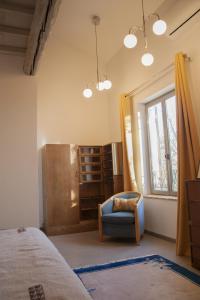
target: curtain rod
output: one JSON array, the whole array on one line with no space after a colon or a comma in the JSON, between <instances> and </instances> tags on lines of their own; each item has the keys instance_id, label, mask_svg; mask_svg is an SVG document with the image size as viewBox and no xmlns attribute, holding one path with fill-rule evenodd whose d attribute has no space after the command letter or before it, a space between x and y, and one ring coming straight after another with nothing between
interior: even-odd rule
<instances>
[{"instance_id":1,"label":"curtain rod","mask_svg":"<svg viewBox=\"0 0 200 300\"><path fill-rule=\"evenodd\" d=\"M162 78L172 70L173 70L174 66L174 62L172 63L163 69L159 72L153 75L152 75L151 79L144 82L134 89L129 92L125 97L133 96L137 94L137 93L142 91L148 87L156 82L156 81L161 79ZM186 60L190 62L191 60L192 59L185 54L184 57Z\"/></svg>"}]
</instances>

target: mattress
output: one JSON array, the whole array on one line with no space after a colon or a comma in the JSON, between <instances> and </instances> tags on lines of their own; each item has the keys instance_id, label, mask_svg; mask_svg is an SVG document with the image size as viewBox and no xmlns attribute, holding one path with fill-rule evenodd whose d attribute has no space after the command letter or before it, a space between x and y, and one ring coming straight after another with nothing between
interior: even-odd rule
<instances>
[{"instance_id":1,"label":"mattress","mask_svg":"<svg viewBox=\"0 0 200 300\"><path fill-rule=\"evenodd\" d=\"M18 233L17 229L5 230L0 230L0 300L31 300L29 288L38 285L42 285L45 295L45 299L50 300L91 300L91 298L80 280L47 237L39 230L35 228L27 228L25 231Z\"/></svg>"}]
</instances>

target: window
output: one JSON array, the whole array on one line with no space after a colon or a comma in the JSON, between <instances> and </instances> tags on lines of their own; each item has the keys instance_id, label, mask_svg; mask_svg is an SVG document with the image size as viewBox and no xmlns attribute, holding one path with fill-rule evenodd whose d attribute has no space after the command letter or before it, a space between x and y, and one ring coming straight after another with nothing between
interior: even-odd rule
<instances>
[{"instance_id":1,"label":"window","mask_svg":"<svg viewBox=\"0 0 200 300\"><path fill-rule=\"evenodd\" d=\"M157 99L147 104L146 105L147 126L148 134L149 162L150 173L151 179L151 193L173 195L177 193L177 141L176 118L176 100L174 91L160 97Z\"/></svg>"},{"instance_id":2,"label":"window","mask_svg":"<svg viewBox=\"0 0 200 300\"><path fill-rule=\"evenodd\" d=\"M125 127L126 137L127 153L129 165L130 171L130 175L132 183L136 184L135 183L135 174L134 170L133 149L133 145L132 128L132 124L131 115L127 115L125 118Z\"/></svg>"}]
</instances>

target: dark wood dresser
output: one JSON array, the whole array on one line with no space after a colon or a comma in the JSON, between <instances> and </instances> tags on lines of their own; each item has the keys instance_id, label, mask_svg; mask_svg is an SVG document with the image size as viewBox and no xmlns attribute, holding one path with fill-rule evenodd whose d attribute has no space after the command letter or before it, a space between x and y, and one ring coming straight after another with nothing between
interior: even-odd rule
<instances>
[{"instance_id":1,"label":"dark wood dresser","mask_svg":"<svg viewBox=\"0 0 200 300\"><path fill-rule=\"evenodd\" d=\"M189 215L189 228L191 247L191 252L192 266L196 268L200 269L200 180L193 180L189 181L186 181L186 193L188 205Z\"/></svg>"}]
</instances>

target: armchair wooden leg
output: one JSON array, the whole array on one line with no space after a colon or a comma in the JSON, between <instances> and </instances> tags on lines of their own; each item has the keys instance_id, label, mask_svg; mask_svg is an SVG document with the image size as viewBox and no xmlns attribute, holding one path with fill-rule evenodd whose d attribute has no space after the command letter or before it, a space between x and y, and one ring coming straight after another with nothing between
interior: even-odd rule
<instances>
[{"instance_id":1,"label":"armchair wooden leg","mask_svg":"<svg viewBox=\"0 0 200 300\"><path fill-rule=\"evenodd\" d=\"M99 231L99 236L100 242L103 242L104 241L104 237L101 231L101 233L100 233Z\"/></svg>"},{"instance_id":2,"label":"armchair wooden leg","mask_svg":"<svg viewBox=\"0 0 200 300\"><path fill-rule=\"evenodd\" d=\"M99 238L102 243L104 240L103 234L102 219L102 215L101 206L99 203L98 208L98 218L99 232Z\"/></svg>"},{"instance_id":3,"label":"armchair wooden leg","mask_svg":"<svg viewBox=\"0 0 200 300\"><path fill-rule=\"evenodd\" d=\"M137 209L135 211L135 228L136 242L137 245L140 245L140 230L139 221Z\"/></svg>"}]
</instances>

